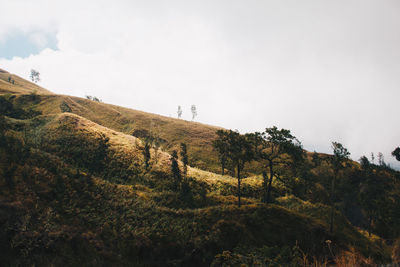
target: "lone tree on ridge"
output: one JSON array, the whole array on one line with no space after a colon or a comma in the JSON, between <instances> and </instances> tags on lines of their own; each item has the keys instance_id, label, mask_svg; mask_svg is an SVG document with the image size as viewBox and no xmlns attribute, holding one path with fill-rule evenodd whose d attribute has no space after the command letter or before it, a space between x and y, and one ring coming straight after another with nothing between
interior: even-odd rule
<instances>
[{"instance_id":1,"label":"lone tree on ridge","mask_svg":"<svg viewBox=\"0 0 400 267\"><path fill-rule=\"evenodd\" d=\"M30 79L33 80L31 81L36 83L40 81L40 73L37 71L33 69L31 69L30 74Z\"/></svg>"}]
</instances>

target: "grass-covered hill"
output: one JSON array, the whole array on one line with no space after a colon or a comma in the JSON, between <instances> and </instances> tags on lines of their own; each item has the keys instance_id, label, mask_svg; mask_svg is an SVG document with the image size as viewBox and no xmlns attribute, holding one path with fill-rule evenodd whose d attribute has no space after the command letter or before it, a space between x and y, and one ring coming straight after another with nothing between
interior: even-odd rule
<instances>
[{"instance_id":1,"label":"grass-covered hill","mask_svg":"<svg viewBox=\"0 0 400 267\"><path fill-rule=\"evenodd\" d=\"M391 244L374 234L368 235L363 224L356 221L365 217L353 211L364 212L351 190L343 190L352 183L356 183L359 166L352 167L349 175L338 181L338 188L346 193L338 195L333 234L329 230L329 209L328 187L331 171L325 160L313 165L307 181L294 177L288 183L288 177L273 181L273 204L261 204L263 183L256 167L248 171L254 175L242 180L242 207L237 207L236 179L228 175L222 176L216 173L219 169L216 152L212 148L215 132L221 128L156 115L75 97L57 95L0 69L0 261L2 266L226 266L368 266L391 261ZM171 172L172 159L169 153L178 149L181 142L188 144L189 165L187 175L179 178ZM393 228L394 220L374 219L373 231L395 238L393 230L384 232L385 227ZM145 162L145 139L150 136L158 136L161 146L150 148L150 163ZM396 172L384 169L386 179L397 176ZM393 205L399 202L391 189ZM178 166L183 173L184 165L178 161ZM320 154L319 159L329 156ZM356 206L351 209L350 202Z\"/></svg>"},{"instance_id":2,"label":"grass-covered hill","mask_svg":"<svg viewBox=\"0 0 400 267\"><path fill-rule=\"evenodd\" d=\"M54 114L65 112L70 112L90 120L98 124L123 133L141 138L151 135L157 136L163 149L169 152L179 148L179 143L184 142L190 144L189 151L191 155L191 165L216 172L219 168L216 154L212 152L212 141L215 137L216 130L220 128L195 122L186 121L117 106L91 100L84 98L53 94L37 85L22 79L20 77L1 71L0 74L0 93L17 95L21 96L33 93L41 96L41 102L35 103L35 109L41 111L43 115ZM8 82L8 76L15 80L15 85Z\"/></svg>"},{"instance_id":3,"label":"grass-covered hill","mask_svg":"<svg viewBox=\"0 0 400 267\"><path fill-rule=\"evenodd\" d=\"M46 95L52 94L51 92L41 87L34 83L28 81L16 75L10 73L4 70L0 69L0 92L4 94L4 93L23 94L29 94L33 92L35 92L39 94Z\"/></svg>"}]
</instances>

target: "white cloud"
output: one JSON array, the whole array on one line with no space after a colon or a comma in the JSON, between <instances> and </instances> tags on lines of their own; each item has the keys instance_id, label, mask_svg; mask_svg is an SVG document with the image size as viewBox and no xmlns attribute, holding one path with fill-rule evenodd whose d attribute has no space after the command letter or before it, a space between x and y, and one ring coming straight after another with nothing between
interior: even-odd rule
<instances>
[{"instance_id":1,"label":"white cloud","mask_svg":"<svg viewBox=\"0 0 400 267\"><path fill-rule=\"evenodd\" d=\"M363 154L381 151L391 160L390 151L400 144L397 109L399 96L400 75L400 36L397 32L400 25L399 4L394 1L334 1L195 1L115 1L112 5L105 1L28 1L16 0L3 4L8 11L0 19L0 38L6 38L9 32L17 29L28 32L57 32L58 52L47 48L38 55L23 59L0 60L1 67L27 78L30 68L38 69L42 76L42 85L57 93L76 95L96 95L104 101L160 114L176 116L177 105L183 105L185 119L190 119L190 104L197 104L199 121L245 131L261 130L274 124L291 129L310 150L330 152L330 141L339 141L349 148L355 160Z\"/></svg>"}]
</instances>

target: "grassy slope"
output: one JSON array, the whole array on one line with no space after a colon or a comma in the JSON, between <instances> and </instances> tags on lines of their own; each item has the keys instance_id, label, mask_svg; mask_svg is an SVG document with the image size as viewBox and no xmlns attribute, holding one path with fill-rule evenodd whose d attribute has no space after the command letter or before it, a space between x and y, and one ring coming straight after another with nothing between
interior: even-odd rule
<instances>
[{"instance_id":1,"label":"grassy slope","mask_svg":"<svg viewBox=\"0 0 400 267\"><path fill-rule=\"evenodd\" d=\"M172 152L172 150L178 150L181 142L188 143L188 152L191 156L190 165L216 172L219 170L219 166L216 153L212 151L212 141L215 137L216 130L220 128L195 122L191 122L167 117L103 103L96 102L83 98L51 94L47 90L18 77L14 78L16 82L14 86L6 81L10 74L0 73L0 93L23 94L28 94L35 92L41 95L42 101L36 108L46 114L61 113L60 106L63 102L67 104L72 112L108 128L130 135L136 132L145 131L150 134L156 134L163 141L161 145L165 151Z\"/></svg>"},{"instance_id":2,"label":"grassy slope","mask_svg":"<svg viewBox=\"0 0 400 267\"><path fill-rule=\"evenodd\" d=\"M104 237L104 224L128 230L120 235L116 229L112 230L111 238L121 239L128 250L136 238L148 244L138 244L152 251L152 256L164 255L168 246L174 244L182 250L188 243L198 254L187 256L184 250L171 258L192 257L204 257L209 262L215 254L227 249L232 249L242 242L249 245L293 245L297 240L310 253L324 249L324 239L334 239L341 248L353 244L357 249L364 250L369 241L354 233L354 229L345 221L336 238L327 233L327 224L313 216L312 210L302 209L294 205L281 202L290 209L277 206L266 207L258 204L256 199L244 199L244 203L255 203L239 209L226 204L234 204L236 199L232 196L221 198L219 204L225 205L192 210L178 211L160 206L151 195L152 189L145 186L138 187L110 184L97 178L94 187L83 185L85 192L82 196L78 190L72 172L64 169L63 179L69 193L63 197L69 204L60 210L59 201L54 199L55 173L34 162L23 168L30 168L28 172L43 174L34 176L33 180L23 180L22 169L18 177L20 184L14 195L10 195L4 184L0 184L0 188L3 192L2 206L18 212L29 209L30 201L36 202L40 210L34 210L37 221L31 231L38 231L41 236L44 230L37 225L48 223L53 227L51 231L56 231L58 240L66 246L70 246L66 237L73 231L65 225L78 228L77 235L90 245L89 255L103 258L98 260L105 263L110 256L112 262L118 261L118 245L109 245L110 255L97 256L93 243L110 241L110 237ZM111 149L120 155L129 156L141 160L140 140L130 135L135 130L146 130L156 132L165 142L164 147L167 152L176 149L182 141L189 144L189 154L196 158L191 163L204 169L219 170L216 159L211 157L211 141L217 128L197 123L174 119L74 97L53 95L24 80L13 85L0 81L0 92L19 94L29 94L34 90L41 95L41 102L35 106L42 111L45 123L33 130L63 137L63 132L58 130L59 123L66 123L75 127L75 134L86 132L92 135L103 134L110 138ZM220 196L221 191L217 184L227 184L234 188L236 180L228 176L222 176L196 168L189 168L189 175L212 186L211 194ZM167 171L170 165L168 153L161 152L155 168L162 171ZM244 179L244 184L251 188L260 187L261 182L259 178ZM48 210L58 210L49 222L37 215ZM74 114L61 112L60 106L64 101ZM376 256L382 253L374 247L370 252ZM34 243L39 241L29 235L26 240ZM32 195L32 200L27 201L25 197L27 193ZM122 210L119 214L114 213L116 205ZM138 255L143 260L150 255ZM141 221L145 222L146 226L137 223ZM29 253L41 255L38 251ZM125 252L124 257L132 252ZM5 77L9 74L0 73ZM42 156L48 160L49 156ZM53 165L60 166L60 162ZM148 208L149 213L143 211ZM71 221L72 216L77 218ZM131 206L133 200L136 204Z\"/></svg>"},{"instance_id":3,"label":"grassy slope","mask_svg":"<svg viewBox=\"0 0 400 267\"><path fill-rule=\"evenodd\" d=\"M213 207L193 210L177 210L160 207L144 199L130 186L111 184L96 178L91 186L80 178L74 180L72 171L64 170L62 195L57 189L56 174L43 167L37 158L41 157L45 160L54 160L53 164L63 165L58 159L35 153L36 162L18 168L15 180L17 185L11 192L5 185L0 183L0 205L2 236L7 243L1 243L0 256L5 264L30 265L34 263L40 266L57 265L75 266L80 263L86 266L112 265L121 266L172 266L186 262L186 265L208 266L216 254L240 246L276 246L293 245L297 241L301 243L304 250L309 253L316 253L323 249L323 242L330 237L322 225L306 216L291 212L278 206L246 206L240 209L234 206ZM296 231L287 231L287 229L296 229ZM25 171L29 175L22 176ZM5 246L9 242L13 246Z\"/></svg>"},{"instance_id":4,"label":"grassy slope","mask_svg":"<svg viewBox=\"0 0 400 267\"><path fill-rule=\"evenodd\" d=\"M203 168L209 168L217 170L218 167L215 153L209 154L212 149L211 141L215 136L215 131L220 128L195 122L186 121L149 113L108 104L101 103L77 97L73 97L53 94L47 90L35 84L25 80L15 75L2 71L0 74L0 93L23 94L29 94L35 92L41 95L43 100L38 108L43 114L60 113L60 106L62 102L67 103L74 113L106 127L128 134L132 134L136 130L145 130L151 133L157 134L161 139L165 140L165 149L170 152L174 149L178 149L180 142L184 142L188 144L189 152L192 156L193 165ZM15 80L15 84L8 83L8 77L10 76Z\"/></svg>"},{"instance_id":5,"label":"grassy slope","mask_svg":"<svg viewBox=\"0 0 400 267\"><path fill-rule=\"evenodd\" d=\"M50 133L53 137L66 135L66 132L58 131L57 128L61 123L67 123L74 126L74 132L77 136L81 132L86 132L93 136L103 134L110 139L110 149L121 155L128 155L133 159L135 158L143 162L142 149L142 144L141 140L133 136L118 132L71 113L63 113L59 114L47 115L41 117L48 122L35 130ZM212 172L206 171L193 167L188 167L188 175L200 181L204 181L211 186L220 183L235 189L237 183L237 179L228 175L223 176ZM152 158L152 162L153 170L168 172L170 167L170 156L167 152L159 151L155 152L154 148L151 150ZM243 186L261 187L262 181L261 177L250 177L243 180ZM155 154L157 152L157 162L154 162Z\"/></svg>"},{"instance_id":6,"label":"grassy slope","mask_svg":"<svg viewBox=\"0 0 400 267\"><path fill-rule=\"evenodd\" d=\"M248 205L238 208L234 205L228 205L193 209L179 210L162 207L147 198L133 186L112 184L96 178L92 183L87 183L87 176L74 177L74 171L58 158L34 149L30 160L16 169L15 186L12 191L0 180L0 211L2 215L0 235L4 241L0 256L4 263L27 265L37 264L41 266L58 265L75 266L78 262L88 266L108 265L121 266L164 266L187 265L208 266L216 254L226 250L253 251L257 248L268 246L291 247L298 242L305 254L323 256L327 251L325 240L332 240L336 249L352 245L357 249L363 249L369 241L360 237L341 239L346 230L338 229L339 236L331 236L323 222L312 217L275 205ZM369 255L380 257L380 249L370 242ZM62 185L61 189L56 177L61 174ZM51 171L45 166L58 166Z\"/></svg>"},{"instance_id":7,"label":"grassy slope","mask_svg":"<svg viewBox=\"0 0 400 267\"><path fill-rule=\"evenodd\" d=\"M32 83L16 75L12 74L0 69L0 93L26 94L31 94L29 93L35 92L38 94L43 94L47 95L52 93L46 89L43 88L34 83ZM14 84L8 82L8 81L9 76L13 81L14 79Z\"/></svg>"}]
</instances>

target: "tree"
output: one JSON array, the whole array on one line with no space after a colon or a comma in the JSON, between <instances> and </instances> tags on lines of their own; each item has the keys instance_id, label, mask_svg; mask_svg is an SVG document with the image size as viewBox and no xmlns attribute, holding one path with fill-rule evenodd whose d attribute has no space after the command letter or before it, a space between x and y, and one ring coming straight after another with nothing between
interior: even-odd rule
<instances>
[{"instance_id":1,"label":"tree","mask_svg":"<svg viewBox=\"0 0 400 267\"><path fill-rule=\"evenodd\" d=\"M275 167L281 164L288 164L290 160L294 161L301 157L304 152L299 141L290 133L290 130L284 129L279 129L275 126L266 129L262 136L262 142L260 142L260 146L258 158L266 161L265 169L269 171L269 181L267 181L267 175L264 175L264 189L267 191L264 191L264 202L269 204L270 198L273 178L278 176Z\"/></svg>"},{"instance_id":2,"label":"tree","mask_svg":"<svg viewBox=\"0 0 400 267\"><path fill-rule=\"evenodd\" d=\"M400 147L397 147L392 153L392 157L393 155L396 159L396 160L400 161Z\"/></svg>"},{"instance_id":3,"label":"tree","mask_svg":"<svg viewBox=\"0 0 400 267\"><path fill-rule=\"evenodd\" d=\"M394 187L393 180L391 180L390 175L387 171L372 164L369 161L365 156L360 158L361 172L360 178L361 176L359 195L360 203L367 218L367 229L370 236L371 234L373 226L385 221L388 219L398 217L395 215L391 215L391 206L397 201L390 194ZM396 210L394 214L398 214ZM387 229L391 227L383 227Z\"/></svg>"},{"instance_id":4,"label":"tree","mask_svg":"<svg viewBox=\"0 0 400 267\"><path fill-rule=\"evenodd\" d=\"M101 102L103 101L95 96L86 95L86 97L85 95L86 99L91 100L95 102Z\"/></svg>"},{"instance_id":5,"label":"tree","mask_svg":"<svg viewBox=\"0 0 400 267\"><path fill-rule=\"evenodd\" d=\"M148 169L150 164L151 155L150 150L156 142L158 144L157 138L152 135L148 135L150 136L146 136L144 139L143 155L145 164L145 168Z\"/></svg>"},{"instance_id":6,"label":"tree","mask_svg":"<svg viewBox=\"0 0 400 267\"><path fill-rule=\"evenodd\" d=\"M182 178L178 163L178 156L177 151L174 150L172 153L171 162L171 171L174 178L175 189L179 189L182 181Z\"/></svg>"},{"instance_id":7,"label":"tree","mask_svg":"<svg viewBox=\"0 0 400 267\"><path fill-rule=\"evenodd\" d=\"M360 202L364 210L366 211L368 219L368 227L367 225L369 236L371 235L372 222L375 215L377 201L376 201L379 196L377 194L379 186L379 184L373 173L373 166L370 162L366 156L362 156L359 160L361 168L361 172L362 180L360 188L359 196Z\"/></svg>"},{"instance_id":8,"label":"tree","mask_svg":"<svg viewBox=\"0 0 400 267\"><path fill-rule=\"evenodd\" d=\"M161 141L159 136L156 134L154 134L153 146L154 150L154 159L156 164L157 164L159 155L159 152L158 154L161 145Z\"/></svg>"},{"instance_id":9,"label":"tree","mask_svg":"<svg viewBox=\"0 0 400 267\"><path fill-rule=\"evenodd\" d=\"M322 161L320 157L316 151L314 151L312 155L312 162L314 166L315 167L316 167L320 166Z\"/></svg>"},{"instance_id":10,"label":"tree","mask_svg":"<svg viewBox=\"0 0 400 267\"><path fill-rule=\"evenodd\" d=\"M192 116L192 120L194 120L197 115L197 109L195 105L192 105L191 108Z\"/></svg>"},{"instance_id":11,"label":"tree","mask_svg":"<svg viewBox=\"0 0 400 267\"><path fill-rule=\"evenodd\" d=\"M254 157L253 151L250 140L245 135L241 135L236 131L229 130L226 134L227 152L227 158L229 158L234 168L236 168L236 171L238 183L238 206L241 207L241 172L247 162L251 161Z\"/></svg>"},{"instance_id":12,"label":"tree","mask_svg":"<svg viewBox=\"0 0 400 267\"><path fill-rule=\"evenodd\" d=\"M383 153L379 152L377 156L378 156L378 162L379 166L383 166L382 167L386 166L386 162L385 164Z\"/></svg>"},{"instance_id":13,"label":"tree","mask_svg":"<svg viewBox=\"0 0 400 267\"><path fill-rule=\"evenodd\" d=\"M32 82L35 82L36 83L40 81L40 73L37 71L33 69L31 69L30 76L30 80L31 78Z\"/></svg>"},{"instance_id":14,"label":"tree","mask_svg":"<svg viewBox=\"0 0 400 267\"><path fill-rule=\"evenodd\" d=\"M359 160L361 168L364 170L369 170L371 166L371 163L366 156L362 156Z\"/></svg>"},{"instance_id":15,"label":"tree","mask_svg":"<svg viewBox=\"0 0 400 267\"><path fill-rule=\"evenodd\" d=\"M187 147L185 143L181 143L180 145L181 149L180 153L182 160L183 166L184 164L183 169L183 173L185 179L187 176L187 168L188 162Z\"/></svg>"},{"instance_id":16,"label":"tree","mask_svg":"<svg viewBox=\"0 0 400 267\"><path fill-rule=\"evenodd\" d=\"M335 183L339 172L339 171L345 167L344 165L349 159L350 152L341 144L337 142L332 142L333 156L330 157L329 160L332 166L333 170L333 175L331 189L330 203L331 207L330 222L330 232L333 233L334 210Z\"/></svg>"},{"instance_id":17,"label":"tree","mask_svg":"<svg viewBox=\"0 0 400 267\"><path fill-rule=\"evenodd\" d=\"M178 107L177 113L179 120L181 118L183 111L180 105Z\"/></svg>"},{"instance_id":18,"label":"tree","mask_svg":"<svg viewBox=\"0 0 400 267\"><path fill-rule=\"evenodd\" d=\"M216 135L217 133L217 138L213 141L213 145L214 149L218 152L219 159L221 164L221 174L224 175L225 168L228 158L228 144L227 140L228 132L223 130L217 130Z\"/></svg>"},{"instance_id":19,"label":"tree","mask_svg":"<svg viewBox=\"0 0 400 267\"><path fill-rule=\"evenodd\" d=\"M93 96L92 99L93 101L98 102L102 102L101 99L100 99L95 96Z\"/></svg>"},{"instance_id":20,"label":"tree","mask_svg":"<svg viewBox=\"0 0 400 267\"><path fill-rule=\"evenodd\" d=\"M147 137L145 140L144 148L143 149L143 153L145 165L146 171L149 167L149 163L151 156L150 150L151 144Z\"/></svg>"}]
</instances>

